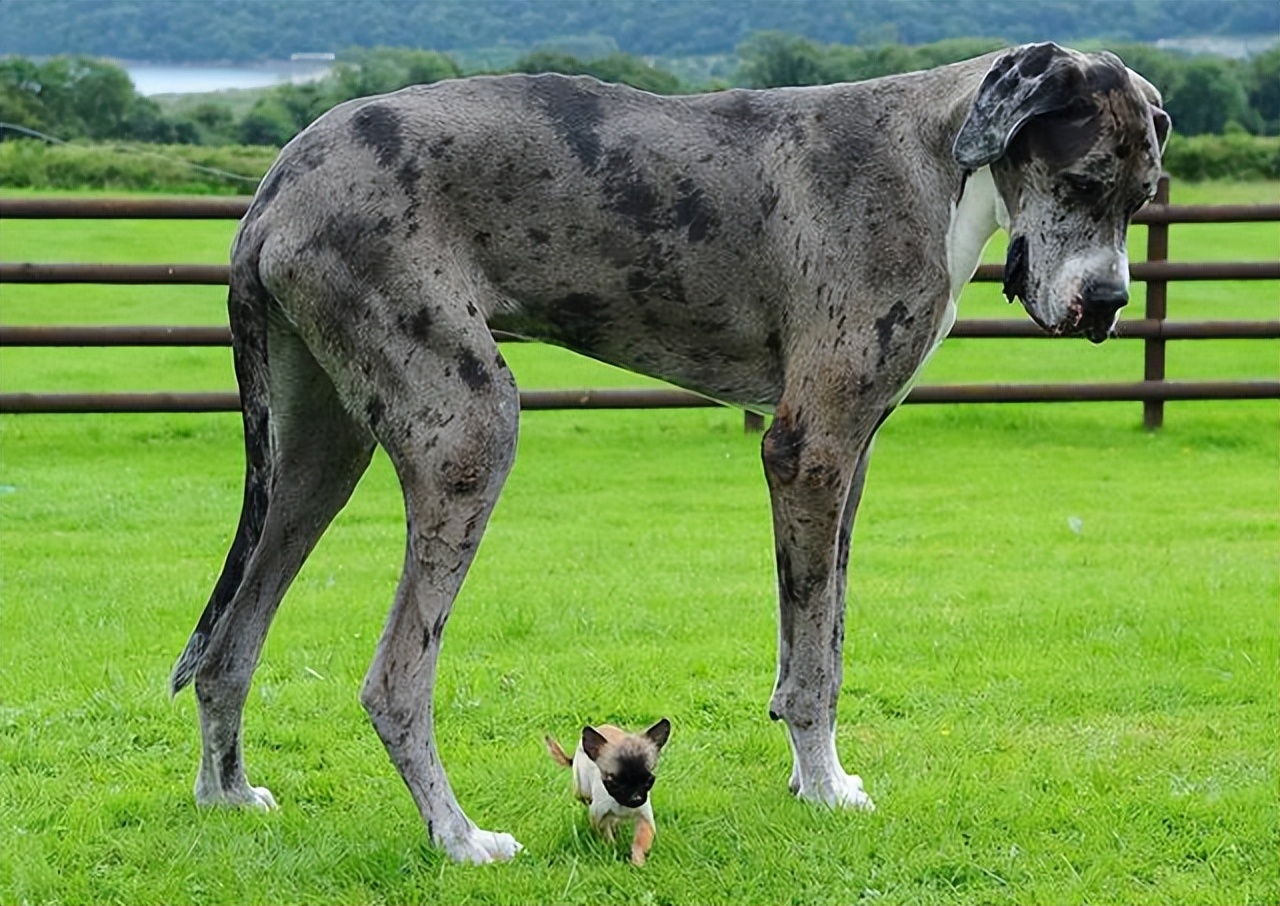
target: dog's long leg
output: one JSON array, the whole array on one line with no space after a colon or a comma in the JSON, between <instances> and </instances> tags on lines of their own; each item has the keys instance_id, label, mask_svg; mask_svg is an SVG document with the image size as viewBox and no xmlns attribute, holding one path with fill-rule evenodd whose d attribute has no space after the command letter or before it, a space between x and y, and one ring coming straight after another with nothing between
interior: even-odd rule
<instances>
[{"instance_id":1,"label":"dog's long leg","mask_svg":"<svg viewBox=\"0 0 1280 906\"><path fill-rule=\"evenodd\" d=\"M835 749L834 720L842 673L845 568L853 515L865 475L865 463L870 431L857 438L820 409L795 409L785 397L761 448L773 509L779 592L779 657L777 682L770 704L770 715L787 723L794 759L790 786L801 797L836 805L872 808L858 776L844 774Z\"/></svg>"},{"instance_id":2,"label":"dog's long leg","mask_svg":"<svg viewBox=\"0 0 1280 906\"><path fill-rule=\"evenodd\" d=\"M510 835L483 831L470 821L453 795L434 741L433 692L443 629L515 454L519 405L515 384L481 318L456 316L442 307L431 311L432 332L417 331L417 351L410 359L394 353L396 340L385 340L386 358L372 369L380 378L373 402L379 415L375 431L391 458L403 488L408 532L404 567L391 612L360 696L382 741L412 795L434 841L457 861L482 862L511 858L520 847Z\"/></svg>"},{"instance_id":3,"label":"dog's long leg","mask_svg":"<svg viewBox=\"0 0 1280 906\"><path fill-rule=\"evenodd\" d=\"M853 525L864 487L870 456L875 437L866 445L858 460L842 511L837 545L836 566L835 619L832 629L831 645L833 651L842 652L844 639L845 611L844 605L847 586L847 573L851 548ZM831 691L828 706L828 720L833 730L832 741L834 747L834 729L836 724L838 699L843 677L843 658L838 656L834 659L830 685ZM789 786L793 793L799 793L801 785L799 760L793 750L793 766ZM832 761L838 763L838 759L833 750Z\"/></svg>"},{"instance_id":4,"label":"dog's long leg","mask_svg":"<svg viewBox=\"0 0 1280 906\"><path fill-rule=\"evenodd\" d=\"M243 766L240 736L242 710L269 626L282 598L306 558L334 516L342 508L369 463L374 437L346 413L330 380L292 330L274 315L268 331L270 464L265 520L260 538L247 563L241 583L212 628L194 675L204 749L195 790L198 803L274 807L274 800L267 788L249 786Z\"/></svg>"}]
</instances>

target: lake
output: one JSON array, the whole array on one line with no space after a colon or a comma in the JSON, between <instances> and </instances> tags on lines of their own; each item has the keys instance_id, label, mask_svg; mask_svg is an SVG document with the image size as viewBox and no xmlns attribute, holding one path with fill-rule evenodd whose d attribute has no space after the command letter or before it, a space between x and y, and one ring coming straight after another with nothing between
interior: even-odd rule
<instances>
[{"instance_id":1,"label":"lake","mask_svg":"<svg viewBox=\"0 0 1280 906\"><path fill-rule=\"evenodd\" d=\"M312 62L283 62L250 66L183 65L140 63L121 63L132 80L138 93L143 95L200 93L231 89L260 88L291 82L301 82L313 80L322 76L329 70L331 64Z\"/></svg>"}]
</instances>

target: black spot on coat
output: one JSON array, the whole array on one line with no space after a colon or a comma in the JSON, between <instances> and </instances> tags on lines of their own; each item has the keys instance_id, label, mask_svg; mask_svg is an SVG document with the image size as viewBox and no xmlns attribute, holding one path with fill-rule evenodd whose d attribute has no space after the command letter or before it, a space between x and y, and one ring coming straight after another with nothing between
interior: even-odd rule
<instances>
[{"instance_id":1,"label":"black spot on coat","mask_svg":"<svg viewBox=\"0 0 1280 906\"><path fill-rule=\"evenodd\" d=\"M600 160L601 146L598 130L600 119L599 99L572 79L556 75L543 75L529 80L529 92L538 101L549 118L553 130L585 168L594 169Z\"/></svg>"},{"instance_id":2,"label":"black spot on coat","mask_svg":"<svg viewBox=\"0 0 1280 906\"><path fill-rule=\"evenodd\" d=\"M882 367L886 362L893 347L893 337L895 329L899 327L908 328L913 320L906 305L901 301L896 301L887 313L876 320L875 328L880 349L878 360L878 365Z\"/></svg>"},{"instance_id":3,"label":"black spot on coat","mask_svg":"<svg viewBox=\"0 0 1280 906\"><path fill-rule=\"evenodd\" d=\"M658 193L645 181L627 150L617 150L607 153L603 167L605 173L604 188L609 199L608 208L623 217L642 235L649 235L661 228L659 215L661 204Z\"/></svg>"},{"instance_id":4,"label":"black spot on coat","mask_svg":"<svg viewBox=\"0 0 1280 906\"><path fill-rule=\"evenodd\" d=\"M688 230L688 238L690 242L697 243L714 236L719 224L719 218L701 188L688 178L682 178L677 185L678 194L675 205L675 224L677 228Z\"/></svg>"},{"instance_id":5,"label":"black spot on coat","mask_svg":"<svg viewBox=\"0 0 1280 906\"><path fill-rule=\"evenodd\" d=\"M412 315L403 314L399 316L398 322L403 330L419 343L426 343L430 335L430 329L432 321L432 314L428 306L424 306Z\"/></svg>"},{"instance_id":6,"label":"black spot on coat","mask_svg":"<svg viewBox=\"0 0 1280 906\"><path fill-rule=\"evenodd\" d=\"M468 349L463 349L458 356L458 373L466 385L472 390L480 390L489 384L491 379L488 371L484 364Z\"/></svg>"},{"instance_id":7,"label":"black spot on coat","mask_svg":"<svg viewBox=\"0 0 1280 906\"><path fill-rule=\"evenodd\" d=\"M401 119L399 114L384 104L373 103L365 106L356 112L351 121L354 134L359 141L374 150L378 164L384 167L390 167L399 159L402 148Z\"/></svg>"},{"instance_id":8,"label":"black spot on coat","mask_svg":"<svg viewBox=\"0 0 1280 906\"><path fill-rule=\"evenodd\" d=\"M805 427L799 419L791 416L788 410L780 408L762 441L762 458L764 462L766 475L771 483L775 482L787 484L795 480L799 473L800 460L805 444Z\"/></svg>"}]
</instances>

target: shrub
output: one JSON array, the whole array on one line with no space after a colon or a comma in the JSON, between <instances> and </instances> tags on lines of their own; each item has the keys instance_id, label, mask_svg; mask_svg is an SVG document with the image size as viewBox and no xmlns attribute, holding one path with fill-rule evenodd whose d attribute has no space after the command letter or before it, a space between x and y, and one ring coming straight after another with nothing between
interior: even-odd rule
<instances>
[{"instance_id":1,"label":"shrub","mask_svg":"<svg viewBox=\"0 0 1280 906\"><path fill-rule=\"evenodd\" d=\"M1223 135L1171 136L1164 158L1164 168L1175 178L1196 181L1215 179L1241 180L1280 179L1280 137L1262 137L1233 132Z\"/></svg>"},{"instance_id":2,"label":"shrub","mask_svg":"<svg viewBox=\"0 0 1280 906\"><path fill-rule=\"evenodd\" d=\"M108 189L134 191L158 191L197 194L251 194L278 152L272 147L237 146L209 147L131 143L93 144L77 142L51 146L29 139L0 141L0 186L7 188L73 189Z\"/></svg>"},{"instance_id":3,"label":"shrub","mask_svg":"<svg viewBox=\"0 0 1280 906\"><path fill-rule=\"evenodd\" d=\"M251 194L278 152L275 147L238 145L216 147L130 143L97 144L77 142L52 146L28 138L0 142L0 185L7 188L76 189L108 189L206 194ZM1261 137L1238 133L1189 137L1173 134L1163 160L1166 170L1176 179L1193 181L1218 180L1280 180L1280 137Z\"/></svg>"}]
</instances>

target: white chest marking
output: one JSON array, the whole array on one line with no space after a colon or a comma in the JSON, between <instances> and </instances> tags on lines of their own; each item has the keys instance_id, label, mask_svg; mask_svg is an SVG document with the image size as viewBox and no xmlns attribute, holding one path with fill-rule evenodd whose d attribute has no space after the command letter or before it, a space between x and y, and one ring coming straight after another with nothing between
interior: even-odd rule
<instances>
[{"instance_id":1,"label":"white chest marking","mask_svg":"<svg viewBox=\"0 0 1280 906\"><path fill-rule=\"evenodd\" d=\"M959 199L952 203L950 222L946 238L946 258L950 283L947 304L935 329L930 348L909 381L893 400L894 407L905 397L920 375L929 360L953 327L957 316L957 302L963 289L975 272L987 243L998 227L1008 223L1008 215L994 183L989 167L984 167L969 175Z\"/></svg>"}]
</instances>

